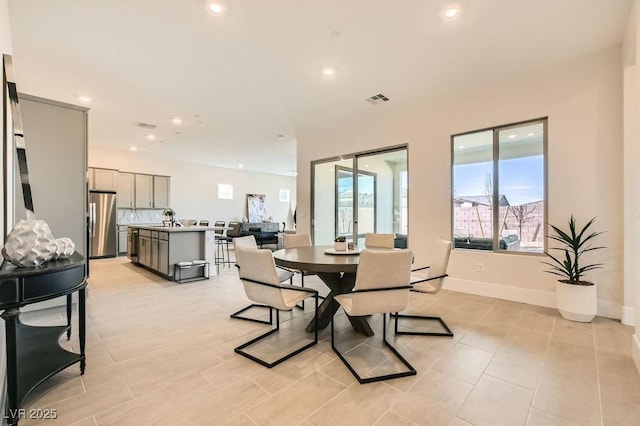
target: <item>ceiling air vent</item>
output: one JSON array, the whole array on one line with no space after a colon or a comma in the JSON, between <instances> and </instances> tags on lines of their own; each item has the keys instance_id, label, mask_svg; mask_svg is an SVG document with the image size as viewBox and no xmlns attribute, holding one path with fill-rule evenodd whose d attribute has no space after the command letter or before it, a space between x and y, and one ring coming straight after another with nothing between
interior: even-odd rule
<instances>
[{"instance_id":1,"label":"ceiling air vent","mask_svg":"<svg viewBox=\"0 0 640 426\"><path fill-rule=\"evenodd\" d=\"M382 94L379 94L372 96L365 99L367 101L375 105L380 103L389 101L389 98L386 96Z\"/></svg>"},{"instance_id":2,"label":"ceiling air vent","mask_svg":"<svg viewBox=\"0 0 640 426\"><path fill-rule=\"evenodd\" d=\"M152 124L142 122L138 122L137 124L136 122L136 126L146 129L154 130L157 126Z\"/></svg>"}]
</instances>

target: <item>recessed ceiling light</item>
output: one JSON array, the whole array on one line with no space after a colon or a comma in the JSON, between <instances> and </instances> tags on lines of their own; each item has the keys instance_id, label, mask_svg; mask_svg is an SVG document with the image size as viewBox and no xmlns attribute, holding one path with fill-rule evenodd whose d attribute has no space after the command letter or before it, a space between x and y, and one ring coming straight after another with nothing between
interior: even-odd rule
<instances>
[{"instance_id":1,"label":"recessed ceiling light","mask_svg":"<svg viewBox=\"0 0 640 426\"><path fill-rule=\"evenodd\" d=\"M337 31L333 31L330 33L331 37L336 38L340 37L341 33Z\"/></svg>"},{"instance_id":2,"label":"recessed ceiling light","mask_svg":"<svg viewBox=\"0 0 640 426\"><path fill-rule=\"evenodd\" d=\"M131 151L134 152L138 150L137 146L133 145L129 147L130 152Z\"/></svg>"},{"instance_id":3,"label":"recessed ceiling light","mask_svg":"<svg viewBox=\"0 0 640 426\"><path fill-rule=\"evenodd\" d=\"M161 144L166 144L166 141L164 140L159 140L158 142Z\"/></svg>"},{"instance_id":4,"label":"recessed ceiling light","mask_svg":"<svg viewBox=\"0 0 640 426\"><path fill-rule=\"evenodd\" d=\"M215 14L221 14L224 12L224 8L222 4L218 2L213 2L208 5L210 11Z\"/></svg>"},{"instance_id":5,"label":"recessed ceiling light","mask_svg":"<svg viewBox=\"0 0 640 426\"><path fill-rule=\"evenodd\" d=\"M182 135L182 132L178 131L176 131L175 134L178 135Z\"/></svg>"},{"instance_id":6,"label":"recessed ceiling light","mask_svg":"<svg viewBox=\"0 0 640 426\"><path fill-rule=\"evenodd\" d=\"M180 125L184 122L183 121L180 117L176 117L172 118L172 123L176 125Z\"/></svg>"},{"instance_id":7,"label":"recessed ceiling light","mask_svg":"<svg viewBox=\"0 0 640 426\"><path fill-rule=\"evenodd\" d=\"M243 168L244 167L243 164L239 163L241 164L238 164L238 168Z\"/></svg>"},{"instance_id":8,"label":"recessed ceiling light","mask_svg":"<svg viewBox=\"0 0 640 426\"><path fill-rule=\"evenodd\" d=\"M443 16L448 19L452 19L456 17L460 14L460 10L458 6L450 6L444 9Z\"/></svg>"},{"instance_id":9,"label":"recessed ceiling light","mask_svg":"<svg viewBox=\"0 0 640 426\"><path fill-rule=\"evenodd\" d=\"M286 136L282 134L278 134L275 136L279 139L284 139L285 137Z\"/></svg>"},{"instance_id":10,"label":"recessed ceiling light","mask_svg":"<svg viewBox=\"0 0 640 426\"><path fill-rule=\"evenodd\" d=\"M79 95L78 98L81 102L88 103L90 103L92 100L92 98L86 95Z\"/></svg>"},{"instance_id":11,"label":"recessed ceiling light","mask_svg":"<svg viewBox=\"0 0 640 426\"><path fill-rule=\"evenodd\" d=\"M146 137L148 140L155 140L156 138L157 137L153 134L147 134Z\"/></svg>"},{"instance_id":12,"label":"recessed ceiling light","mask_svg":"<svg viewBox=\"0 0 640 426\"><path fill-rule=\"evenodd\" d=\"M517 137L517 134L512 134L508 135L509 138L512 139Z\"/></svg>"},{"instance_id":13,"label":"recessed ceiling light","mask_svg":"<svg viewBox=\"0 0 640 426\"><path fill-rule=\"evenodd\" d=\"M324 77L330 78L335 76L337 72L335 68L334 67L326 66L324 67L322 67L321 72Z\"/></svg>"}]
</instances>

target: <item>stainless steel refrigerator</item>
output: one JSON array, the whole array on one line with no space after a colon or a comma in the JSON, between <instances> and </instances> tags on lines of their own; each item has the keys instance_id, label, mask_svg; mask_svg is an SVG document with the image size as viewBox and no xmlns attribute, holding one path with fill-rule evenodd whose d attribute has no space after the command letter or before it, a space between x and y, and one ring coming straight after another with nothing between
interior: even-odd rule
<instances>
[{"instance_id":1,"label":"stainless steel refrigerator","mask_svg":"<svg viewBox=\"0 0 640 426\"><path fill-rule=\"evenodd\" d=\"M89 191L89 258L115 257L117 254L117 218L116 193L107 191Z\"/></svg>"}]
</instances>

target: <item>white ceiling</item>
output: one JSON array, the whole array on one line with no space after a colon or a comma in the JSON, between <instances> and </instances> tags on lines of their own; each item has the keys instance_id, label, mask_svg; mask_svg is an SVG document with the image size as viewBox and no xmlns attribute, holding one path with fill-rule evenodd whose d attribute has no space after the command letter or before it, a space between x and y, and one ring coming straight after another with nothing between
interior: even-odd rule
<instances>
[{"instance_id":1,"label":"white ceiling","mask_svg":"<svg viewBox=\"0 0 640 426\"><path fill-rule=\"evenodd\" d=\"M295 175L296 135L368 117L378 107L391 112L496 81L513 78L549 64L589 54L621 43L632 0L397 0L273 0L226 0L226 15L216 17L207 10L206 0L55 0L9 0L11 28L18 91L79 105L78 95L90 95L89 147L106 147L127 152L131 144L140 147L138 154L224 167L236 167L241 162L245 169L288 175ZM446 22L440 15L444 7L452 2L463 5L461 17ZM138 122L157 124L156 141L146 140L147 131L134 125ZM363 99L381 92L391 101L374 106ZM337 68L337 77L324 79L319 70L328 64ZM175 116L183 117L185 123L178 128L169 121Z\"/></svg>"}]
</instances>

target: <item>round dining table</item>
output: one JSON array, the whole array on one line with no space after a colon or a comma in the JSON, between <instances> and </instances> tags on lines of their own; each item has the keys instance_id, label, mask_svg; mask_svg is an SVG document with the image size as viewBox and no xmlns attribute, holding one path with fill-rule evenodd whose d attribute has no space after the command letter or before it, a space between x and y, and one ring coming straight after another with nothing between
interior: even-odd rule
<instances>
[{"instance_id":1,"label":"round dining table","mask_svg":"<svg viewBox=\"0 0 640 426\"><path fill-rule=\"evenodd\" d=\"M354 287L359 258L359 249L343 252L333 252L333 246L313 246L297 248L283 249L273 252L274 260L277 265L285 268L303 271L308 274L315 274L323 281L330 291L318 308L318 328L322 329L328 326L333 316L340 307L339 303L334 300L334 296L350 292ZM373 336L373 332L367 321L367 317L361 317L347 316L353 328L357 331L367 336ZM312 332L314 328L313 319L305 330ZM335 254L327 254L331 251Z\"/></svg>"}]
</instances>

